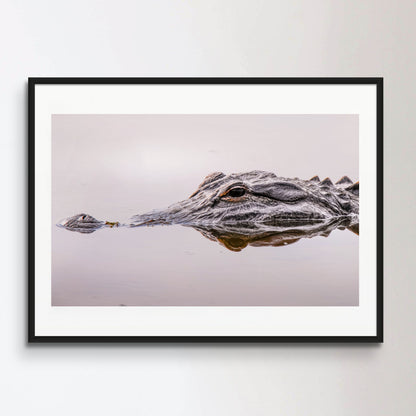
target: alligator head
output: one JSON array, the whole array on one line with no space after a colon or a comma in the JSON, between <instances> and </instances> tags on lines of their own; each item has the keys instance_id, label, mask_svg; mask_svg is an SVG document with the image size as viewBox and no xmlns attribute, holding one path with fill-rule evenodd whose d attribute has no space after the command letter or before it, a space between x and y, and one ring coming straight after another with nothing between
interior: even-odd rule
<instances>
[{"instance_id":1,"label":"alligator head","mask_svg":"<svg viewBox=\"0 0 416 416\"><path fill-rule=\"evenodd\" d=\"M193 194L187 199L174 204L163 210L156 210L133 217L127 226L133 227L178 224L193 227L209 238L223 243L228 237L235 241L243 241L245 245L255 241L267 241L274 245L281 245L306 236L323 235L336 228L343 227L358 229L359 199L359 186L346 177L334 184L327 178L321 182L317 176L307 180L278 177L273 173L261 171L249 172L229 175L219 172L208 175ZM99 221L87 214L80 214L64 221L59 225L73 231L89 233L103 227L118 225L118 223ZM285 233L290 236L289 240L284 238Z\"/></svg>"},{"instance_id":2,"label":"alligator head","mask_svg":"<svg viewBox=\"0 0 416 416\"><path fill-rule=\"evenodd\" d=\"M344 217L358 214L359 206L357 191L358 187L351 186L351 181L345 177L334 186L328 178L321 182L315 177L308 181L278 177L273 173L261 171L253 171L245 173L227 175L217 172L207 176L194 193L187 199L172 205L161 211L153 211L147 214L137 215L132 218L132 226L167 224L207 225L219 224L224 225L253 226L276 226L297 223L301 224L327 220L336 217Z\"/></svg>"}]
</instances>

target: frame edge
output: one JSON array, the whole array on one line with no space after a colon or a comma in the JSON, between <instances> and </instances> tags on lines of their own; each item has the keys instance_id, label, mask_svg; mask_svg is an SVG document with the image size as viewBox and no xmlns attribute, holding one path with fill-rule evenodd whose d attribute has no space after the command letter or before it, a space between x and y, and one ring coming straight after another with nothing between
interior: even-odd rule
<instances>
[{"instance_id":1,"label":"frame edge","mask_svg":"<svg viewBox=\"0 0 416 416\"><path fill-rule=\"evenodd\" d=\"M267 78L238 77L234 78L185 78L181 77L161 78L150 77L146 78L86 78L28 77L28 253L28 343L135 343L139 342L144 343L166 342L171 343L209 343L215 342L232 343L329 343L384 343L384 272L383 216L384 212L383 203L384 169L383 165L384 115L384 77L378 77L329 77L295 78L297 77ZM173 336L36 336L35 331L35 88L36 84L134 84L234 84L332 84L376 84L377 146L377 287L376 336L234 336Z\"/></svg>"}]
</instances>

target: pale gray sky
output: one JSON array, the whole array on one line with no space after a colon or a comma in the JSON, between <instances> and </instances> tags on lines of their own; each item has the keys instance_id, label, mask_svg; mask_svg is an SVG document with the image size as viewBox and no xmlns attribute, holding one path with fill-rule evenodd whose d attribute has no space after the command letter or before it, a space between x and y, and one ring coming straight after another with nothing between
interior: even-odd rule
<instances>
[{"instance_id":1,"label":"pale gray sky","mask_svg":"<svg viewBox=\"0 0 416 416\"><path fill-rule=\"evenodd\" d=\"M95 212L105 210L102 214L116 214L117 208L132 210L132 214L166 206L190 195L206 175L214 171L229 173L259 169L273 172L280 176L308 178L316 174L323 178L329 176L335 181L344 175L349 175L353 181L358 180L358 115L54 115L52 121L53 202L55 219L90 209ZM108 213L110 199L114 205Z\"/></svg>"}]
</instances>

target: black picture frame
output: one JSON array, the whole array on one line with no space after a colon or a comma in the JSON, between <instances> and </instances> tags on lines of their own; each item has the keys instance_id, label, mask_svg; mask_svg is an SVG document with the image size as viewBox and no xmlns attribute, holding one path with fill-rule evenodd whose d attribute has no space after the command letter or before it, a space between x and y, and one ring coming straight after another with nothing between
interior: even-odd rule
<instances>
[{"instance_id":1,"label":"black picture frame","mask_svg":"<svg viewBox=\"0 0 416 416\"><path fill-rule=\"evenodd\" d=\"M28 343L132 343L138 342L154 343L158 342L181 343L358 343L383 343L383 337L383 78L231 78L41 78L28 78L28 225ZM36 335L35 326L35 185L35 87L42 84L64 84L68 85L83 84L214 84L310 84L375 85L377 93L376 106L377 122L377 214L377 289L376 298L377 332L375 336L42 336Z\"/></svg>"}]
</instances>

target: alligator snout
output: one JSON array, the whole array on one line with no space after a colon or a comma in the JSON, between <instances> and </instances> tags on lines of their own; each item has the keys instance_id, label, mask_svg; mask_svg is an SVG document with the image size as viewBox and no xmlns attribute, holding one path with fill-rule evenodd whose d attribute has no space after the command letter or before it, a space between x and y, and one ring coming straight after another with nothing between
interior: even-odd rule
<instances>
[{"instance_id":1,"label":"alligator snout","mask_svg":"<svg viewBox=\"0 0 416 416\"><path fill-rule=\"evenodd\" d=\"M77 215L76 215L66 219L60 222L58 226L72 231L76 231L82 233L91 233L100 228L104 227L106 222L98 220L92 216L87 214L82 213Z\"/></svg>"}]
</instances>

